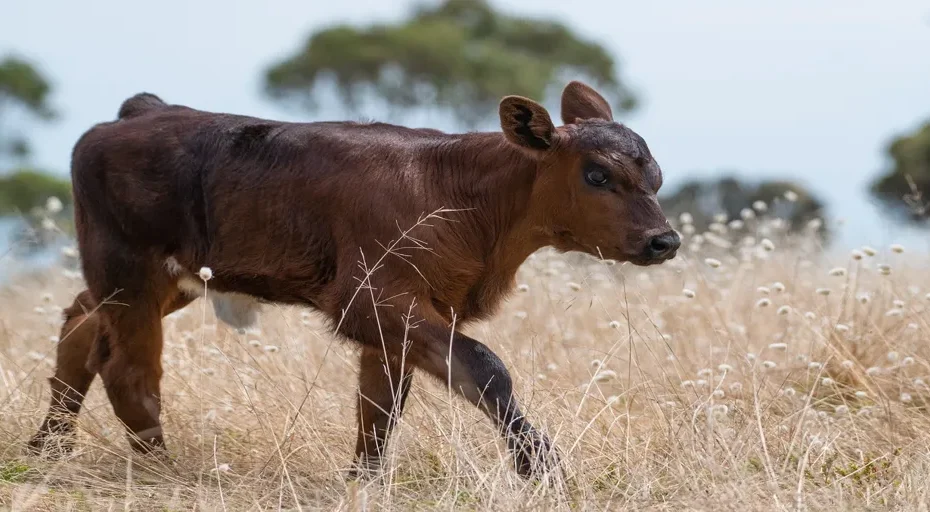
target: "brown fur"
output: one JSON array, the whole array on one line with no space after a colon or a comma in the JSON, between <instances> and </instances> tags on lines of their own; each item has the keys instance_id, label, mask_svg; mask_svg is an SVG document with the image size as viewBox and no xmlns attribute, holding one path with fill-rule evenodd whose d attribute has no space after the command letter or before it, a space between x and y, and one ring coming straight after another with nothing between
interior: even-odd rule
<instances>
[{"instance_id":1,"label":"brown fur","mask_svg":"<svg viewBox=\"0 0 930 512\"><path fill-rule=\"evenodd\" d=\"M211 292L240 292L264 301L309 306L327 315L337 333L361 347L356 468L378 467L380 452L405 401L414 368L441 380L486 412L513 450L517 471L529 476L550 444L521 414L506 367L487 346L450 328L491 316L510 290L518 268L530 254L546 245L647 266L673 257L679 242L655 200L662 174L641 137L613 120L608 103L589 87L574 81L563 91L562 117L570 122L556 129L544 107L526 98L509 96L499 104L503 132L456 134L377 123L328 122L287 123L168 105L147 92L124 101L118 120L94 126L80 138L73 151L72 173L78 241L87 288L67 311L49 415L30 445L37 451L47 447L54 434L67 434L94 375L99 372L116 415L125 423L134 449L164 451L160 420L161 318L194 300L177 286L204 266L212 268ZM407 354L402 352L405 331L410 342Z\"/></svg>"}]
</instances>

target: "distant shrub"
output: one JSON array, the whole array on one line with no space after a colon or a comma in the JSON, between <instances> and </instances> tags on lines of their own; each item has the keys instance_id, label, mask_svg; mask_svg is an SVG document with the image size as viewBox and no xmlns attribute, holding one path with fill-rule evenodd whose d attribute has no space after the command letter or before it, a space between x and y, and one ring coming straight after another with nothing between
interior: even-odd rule
<instances>
[{"instance_id":1,"label":"distant shrub","mask_svg":"<svg viewBox=\"0 0 930 512\"><path fill-rule=\"evenodd\" d=\"M72 202L71 185L69 180L55 176L45 172L29 169L22 169L5 176L0 176L0 216L15 215L26 215L35 208L44 206L50 197L57 197L66 210L70 209Z\"/></svg>"}]
</instances>

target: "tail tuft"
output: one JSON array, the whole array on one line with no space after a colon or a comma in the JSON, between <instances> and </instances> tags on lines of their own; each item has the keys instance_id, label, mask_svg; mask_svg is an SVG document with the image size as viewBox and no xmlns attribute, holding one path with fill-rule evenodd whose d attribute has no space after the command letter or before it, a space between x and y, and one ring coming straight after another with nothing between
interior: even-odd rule
<instances>
[{"instance_id":1,"label":"tail tuft","mask_svg":"<svg viewBox=\"0 0 930 512\"><path fill-rule=\"evenodd\" d=\"M168 106L162 99L151 93L143 92L135 95L129 98L123 102L118 112L118 119L123 119L135 117L146 113L152 110Z\"/></svg>"}]
</instances>

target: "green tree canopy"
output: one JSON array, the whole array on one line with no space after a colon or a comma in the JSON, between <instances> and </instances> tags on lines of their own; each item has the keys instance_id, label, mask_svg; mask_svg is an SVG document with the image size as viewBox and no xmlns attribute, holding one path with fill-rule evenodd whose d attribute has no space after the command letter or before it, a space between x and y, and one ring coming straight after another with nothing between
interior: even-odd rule
<instances>
[{"instance_id":1,"label":"green tree canopy","mask_svg":"<svg viewBox=\"0 0 930 512\"><path fill-rule=\"evenodd\" d=\"M332 26L312 34L302 49L270 67L265 76L265 90L274 100L294 102L311 112L316 109L321 90L327 83L333 85L344 108L356 113L361 100L372 97L384 101L392 110L403 111L429 106L451 113L457 121L470 129L496 117L498 103L503 96L513 93L544 101L562 73L587 80L611 101L616 113L631 110L635 104L634 96L617 76L617 65L604 47L581 38L561 22L513 16L497 11L485 0L446 0L441 4L416 8L407 19L394 24L377 24L361 28L345 25Z\"/></svg>"},{"instance_id":2,"label":"green tree canopy","mask_svg":"<svg viewBox=\"0 0 930 512\"><path fill-rule=\"evenodd\" d=\"M929 211L927 197L930 192L930 120L912 133L899 136L893 139L886 149L886 153L891 158L892 166L886 173L876 178L871 184L870 191L886 208L891 214L916 222L926 223Z\"/></svg>"},{"instance_id":3,"label":"green tree canopy","mask_svg":"<svg viewBox=\"0 0 930 512\"><path fill-rule=\"evenodd\" d=\"M71 188L69 182L44 172L26 169L20 169L6 176L0 176L0 216L9 215L25 215L30 213L33 208L45 205L48 199L55 196L66 207L71 204Z\"/></svg>"}]
</instances>

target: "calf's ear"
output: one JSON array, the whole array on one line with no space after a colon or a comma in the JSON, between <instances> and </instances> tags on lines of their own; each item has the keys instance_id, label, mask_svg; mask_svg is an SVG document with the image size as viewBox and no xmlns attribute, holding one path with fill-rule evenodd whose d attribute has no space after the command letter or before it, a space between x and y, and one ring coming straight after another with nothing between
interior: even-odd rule
<instances>
[{"instance_id":1,"label":"calf's ear","mask_svg":"<svg viewBox=\"0 0 930 512\"><path fill-rule=\"evenodd\" d=\"M561 116L564 124L574 124L577 120L588 119L602 119L608 121L613 121L612 110L605 98L589 86L579 81L572 81L564 88L561 99Z\"/></svg>"},{"instance_id":2,"label":"calf's ear","mask_svg":"<svg viewBox=\"0 0 930 512\"><path fill-rule=\"evenodd\" d=\"M503 133L510 142L525 149L533 151L545 151L550 149L555 128L549 114L543 106L529 99L518 96L507 96L502 99L499 106L499 112Z\"/></svg>"}]
</instances>

